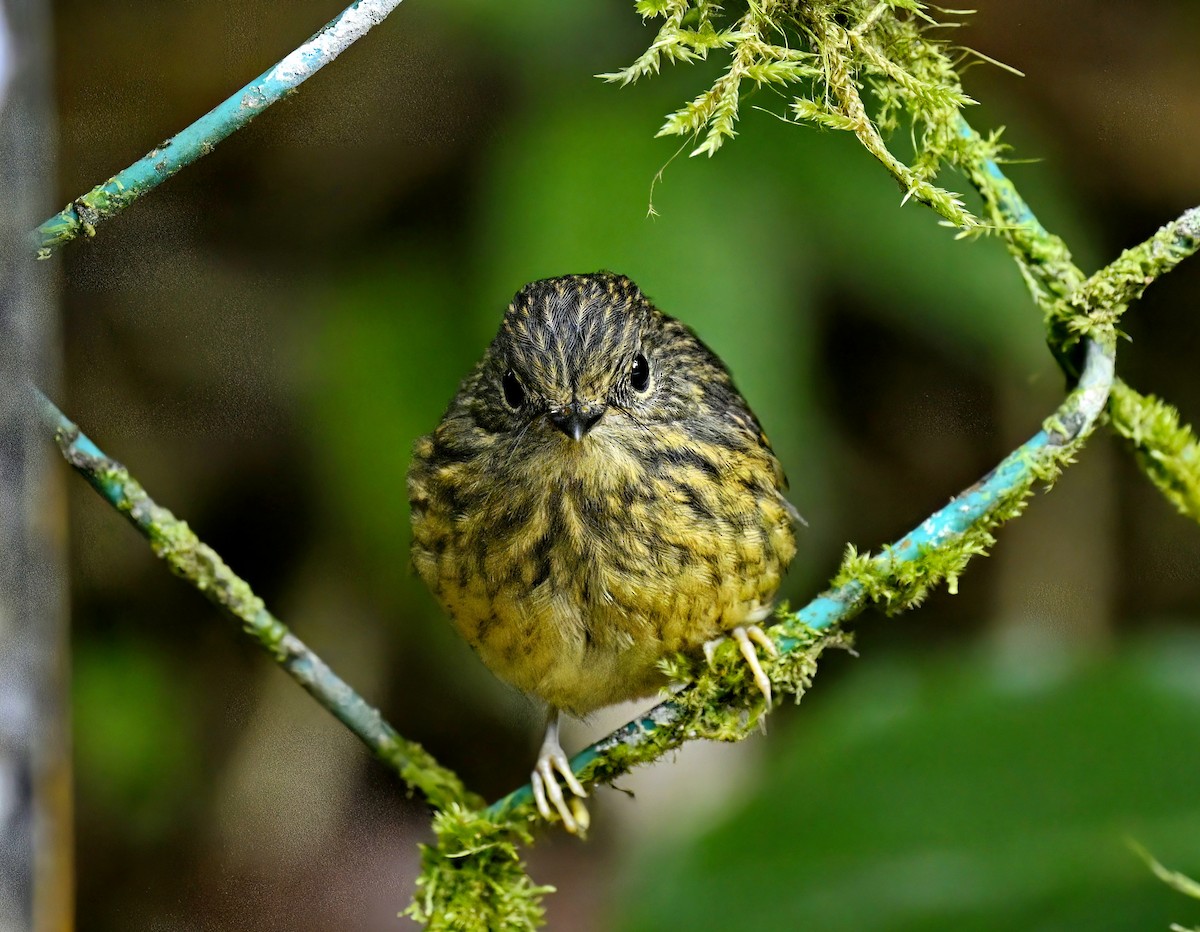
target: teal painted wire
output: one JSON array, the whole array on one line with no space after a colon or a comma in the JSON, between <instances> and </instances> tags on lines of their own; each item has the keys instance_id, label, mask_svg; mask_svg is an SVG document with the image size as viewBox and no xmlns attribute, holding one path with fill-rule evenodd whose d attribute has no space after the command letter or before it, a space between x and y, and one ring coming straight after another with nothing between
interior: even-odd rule
<instances>
[{"instance_id":1,"label":"teal painted wire","mask_svg":"<svg viewBox=\"0 0 1200 932\"><path fill-rule=\"evenodd\" d=\"M172 138L158 146L124 170L70 204L59 213L42 223L34 233L35 244L42 258L81 234L94 235L94 227L208 152L219 143L304 82L392 12L402 0L358 0L299 48Z\"/></svg>"},{"instance_id":2,"label":"teal painted wire","mask_svg":"<svg viewBox=\"0 0 1200 932\"><path fill-rule=\"evenodd\" d=\"M980 166L984 173L999 184L997 188L997 206L1008 222L1015 226L1025 226L1042 235L1049 235L1047 231L1028 205L1008 180L994 160L988 159ZM972 139L978 135L966 120L959 117L959 135L967 139Z\"/></svg>"}]
</instances>

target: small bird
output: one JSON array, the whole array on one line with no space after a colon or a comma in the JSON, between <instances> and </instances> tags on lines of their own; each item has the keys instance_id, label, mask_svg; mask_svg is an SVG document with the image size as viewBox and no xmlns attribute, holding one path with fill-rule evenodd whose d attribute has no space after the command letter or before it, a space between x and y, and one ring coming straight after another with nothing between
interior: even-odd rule
<instances>
[{"instance_id":1,"label":"small bird","mask_svg":"<svg viewBox=\"0 0 1200 932\"><path fill-rule=\"evenodd\" d=\"M417 440L408 477L415 568L450 615L456 627L495 675L546 705L548 725L531 781L538 808L549 819L552 805L572 833L587 817L581 802L564 797L558 777L577 798L585 797L558 740L561 713L582 717L606 705L653 695L667 684L659 661L678 652L706 654L732 634L770 706L770 683L761 668L755 644L772 653L775 646L756 624L770 615L772 598L795 552L796 511L784 497L786 477L762 429L722 363L688 327L654 307L629 278L603 272L534 281L516 294L493 341L461 386L435 431Z\"/></svg>"}]
</instances>

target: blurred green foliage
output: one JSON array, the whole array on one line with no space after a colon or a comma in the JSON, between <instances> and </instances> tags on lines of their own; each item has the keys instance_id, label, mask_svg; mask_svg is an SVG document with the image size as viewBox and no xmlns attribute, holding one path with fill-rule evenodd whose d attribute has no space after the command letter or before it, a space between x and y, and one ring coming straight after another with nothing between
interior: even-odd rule
<instances>
[{"instance_id":1,"label":"blurred green foliage","mask_svg":"<svg viewBox=\"0 0 1200 932\"><path fill-rule=\"evenodd\" d=\"M961 654L894 657L847 676L821 704L792 719L787 735L773 735L771 762L755 789L710 830L696 838L647 852L629 872L616 927L631 932L677 927L698 930L744 928L923 930L960 929L1151 929L1200 916L1200 907L1170 893L1127 847L1126 838L1139 838L1186 872L1200 869L1200 802L1196 794L1194 741L1200 726L1200 695L1193 674L1200 661L1200 641L1192 633L1128 643L1120 661L1086 661L1037 646L1001 659Z\"/></svg>"},{"instance_id":2,"label":"blurred green foliage","mask_svg":"<svg viewBox=\"0 0 1200 932\"><path fill-rule=\"evenodd\" d=\"M150 646L128 643L94 643L75 655L71 679L75 754L77 766L86 776L86 792L92 802L120 820L122 831L149 841L169 834L190 797L198 791L203 767L195 720L189 711L190 684L177 673L179 661Z\"/></svg>"}]
</instances>

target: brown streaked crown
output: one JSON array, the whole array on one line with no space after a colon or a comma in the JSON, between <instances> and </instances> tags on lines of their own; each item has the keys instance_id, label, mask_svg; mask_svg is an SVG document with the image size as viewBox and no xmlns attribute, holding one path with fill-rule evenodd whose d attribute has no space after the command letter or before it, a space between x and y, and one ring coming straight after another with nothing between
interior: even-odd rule
<instances>
[{"instance_id":1,"label":"brown streaked crown","mask_svg":"<svg viewBox=\"0 0 1200 932\"><path fill-rule=\"evenodd\" d=\"M509 307L490 351L507 368L511 368L526 387L552 403L565 403L573 398L602 399L629 367L657 313L634 283L622 275L603 272L585 275L572 275L533 282L517 293Z\"/></svg>"}]
</instances>

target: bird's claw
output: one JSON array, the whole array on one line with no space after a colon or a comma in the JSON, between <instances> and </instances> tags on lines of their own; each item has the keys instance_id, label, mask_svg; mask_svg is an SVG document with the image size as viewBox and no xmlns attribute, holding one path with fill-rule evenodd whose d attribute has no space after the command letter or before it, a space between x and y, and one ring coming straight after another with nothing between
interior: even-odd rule
<instances>
[{"instance_id":1,"label":"bird's claw","mask_svg":"<svg viewBox=\"0 0 1200 932\"><path fill-rule=\"evenodd\" d=\"M730 633L752 674L755 684L763 695L769 710L772 704L772 690L771 683L762 668L755 645L759 646L770 656L777 656L778 650L769 636L756 624L735 627ZM708 666L713 667L716 648L725 638L718 638L707 642L702 646Z\"/></svg>"},{"instance_id":2,"label":"bird's claw","mask_svg":"<svg viewBox=\"0 0 1200 932\"><path fill-rule=\"evenodd\" d=\"M575 775L558 739L558 722L555 718L548 727L531 780L536 805L543 818L551 821L556 811L566 830L573 834L581 834L586 831L590 820L587 810L581 800L587 796L587 792ZM564 794L559 781L560 777L574 796L568 799Z\"/></svg>"}]
</instances>

